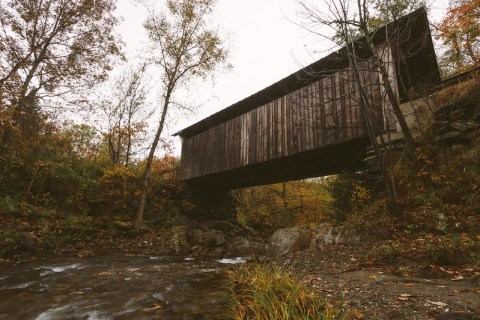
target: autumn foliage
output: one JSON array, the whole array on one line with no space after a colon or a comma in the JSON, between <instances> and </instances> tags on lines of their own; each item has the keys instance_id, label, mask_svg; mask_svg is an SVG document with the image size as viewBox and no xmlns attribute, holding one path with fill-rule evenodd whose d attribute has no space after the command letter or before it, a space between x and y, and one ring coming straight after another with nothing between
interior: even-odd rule
<instances>
[{"instance_id":1,"label":"autumn foliage","mask_svg":"<svg viewBox=\"0 0 480 320\"><path fill-rule=\"evenodd\" d=\"M145 165L144 161L133 161L128 167L114 163L109 154L108 139L97 133L91 126L68 123L55 124L45 117L43 121L38 123L40 129L28 138L20 134L15 137L15 148L6 148L0 156L0 212L16 210L24 204L28 204L60 211L85 214L95 216L107 214L123 214L127 220L132 218L137 205L140 187L141 172ZM166 213L165 204L172 196L183 189L177 181L176 174L179 164L178 158L167 156L163 158L155 158L152 171L152 184L147 192L153 203L146 208L149 214L160 213L161 207ZM2 206L2 202L10 205Z\"/></svg>"},{"instance_id":2,"label":"autumn foliage","mask_svg":"<svg viewBox=\"0 0 480 320\"><path fill-rule=\"evenodd\" d=\"M440 24L437 26L440 33L438 37L442 40L447 50L443 58L447 66L447 72L451 73L467 71L473 67L479 67L480 59L480 0L455 0L452 3L446 15Z\"/></svg>"},{"instance_id":3,"label":"autumn foliage","mask_svg":"<svg viewBox=\"0 0 480 320\"><path fill-rule=\"evenodd\" d=\"M329 210L332 199L326 187L326 180L318 179L312 179L310 180L302 180L276 184L241 189L236 192L238 201L238 214L240 222L247 225L261 227L286 227L300 224L317 223L324 220Z\"/></svg>"}]
</instances>

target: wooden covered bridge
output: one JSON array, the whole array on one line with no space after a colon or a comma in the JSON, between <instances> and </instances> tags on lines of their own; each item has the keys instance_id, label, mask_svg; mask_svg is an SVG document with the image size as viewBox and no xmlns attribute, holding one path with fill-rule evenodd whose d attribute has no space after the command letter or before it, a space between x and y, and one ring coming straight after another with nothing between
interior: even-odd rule
<instances>
[{"instance_id":1,"label":"wooden covered bridge","mask_svg":"<svg viewBox=\"0 0 480 320\"><path fill-rule=\"evenodd\" d=\"M229 189L339 173L345 170L360 168L367 147L370 143L360 103L359 85L354 81L353 72L350 67L346 47L339 50L258 92L176 133L182 140L180 179L194 186ZM425 9L420 9L376 31L373 36L374 42L390 73L390 80L401 104L424 94L432 87L441 82ZM364 41L361 39L354 44L363 86L374 109L377 132L398 131L394 115L384 93L381 74L374 63Z\"/></svg>"}]
</instances>

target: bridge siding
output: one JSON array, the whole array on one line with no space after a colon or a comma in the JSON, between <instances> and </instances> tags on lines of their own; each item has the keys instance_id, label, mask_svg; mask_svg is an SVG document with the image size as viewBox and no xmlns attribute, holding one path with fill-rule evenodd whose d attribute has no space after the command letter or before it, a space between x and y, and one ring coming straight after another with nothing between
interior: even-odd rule
<instances>
[{"instance_id":1,"label":"bridge siding","mask_svg":"<svg viewBox=\"0 0 480 320\"><path fill-rule=\"evenodd\" d=\"M346 69L320 79L306 86L191 137L184 139L182 146L182 167L179 178L185 180L267 161L367 136L359 101L360 96L353 78L353 71ZM370 62L366 61L359 64L369 102L374 102L377 124L383 126L384 118L389 119L393 116L387 113L384 117L382 104L378 98L382 95L379 74Z\"/></svg>"}]
</instances>

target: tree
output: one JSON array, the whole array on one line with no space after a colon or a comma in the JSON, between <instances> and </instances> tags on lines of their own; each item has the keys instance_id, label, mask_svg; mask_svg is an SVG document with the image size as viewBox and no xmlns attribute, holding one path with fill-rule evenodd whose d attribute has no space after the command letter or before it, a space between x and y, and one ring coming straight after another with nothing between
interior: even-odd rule
<instances>
[{"instance_id":1,"label":"tree","mask_svg":"<svg viewBox=\"0 0 480 320\"><path fill-rule=\"evenodd\" d=\"M327 210L332 201L329 193L328 186L324 179L307 179L241 189L235 191L237 196L238 204L238 215L241 222L252 226L259 225L281 228L309 223L317 223L325 218Z\"/></svg>"},{"instance_id":2,"label":"tree","mask_svg":"<svg viewBox=\"0 0 480 320\"><path fill-rule=\"evenodd\" d=\"M400 18L409 13L426 5L426 0L371 0L368 6L373 8L371 15L367 21L368 26L372 31ZM363 36L363 32L356 26L348 26L349 32L352 36L353 39L357 40ZM333 40L343 46L346 44L344 36L340 30L338 30Z\"/></svg>"},{"instance_id":3,"label":"tree","mask_svg":"<svg viewBox=\"0 0 480 320\"><path fill-rule=\"evenodd\" d=\"M63 95L91 87L105 78L111 66L113 57L120 55L119 44L112 32L118 20L111 14L115 8L115 0L0 0L0 112L2 116L2 126L7 126L11 128L4 128L0 143L1 147L14 127L22 124L22 116L34 115L40 108L41 99Z\"/></svg>"},{"instance_id":4,"label":"tree","mask_svg":"<svg viewBox=\"0 0 480 320\"><path fill-rule=\"evenodd\" d=\"M377 127L376 115L373 107L368 99L365 88L367 84L361 74L361 66L365 58L361 59L358 51L359 45L367 48L370 56L369 60L375 65L382 80L381 84L385 93L385 100L391 107L401 128L406 144L408 154L411 159L415 159L415 142L409 127L401 110L399 101L389 79L395 76L390 74L387 65L389 58L385 58L383 53L374 43L374 36L371 26L375 25L370 8L376 4L382 18L386 22L396 17L392 13L401 13L401 8L408 8L408 5L397 6L411 1L395 1L393 7L383 6L381 2L369 0L359 0L353 1L353 5L347 0L324 0L324 7L329 10L324 10L305 1L299 1L303 11L303 17L306 28L327 39L333 39L328 34L320 32L315 28L326 26L334 30L334 39L342 38L336 43L341 45L346 44L345 48L350 70L351 70L356 83L360 98L358 102L362 110L370 139L376 155L385 185L387 207L389 212L394 215L397 211L395 185L390 163L391 159L388 148L381 149L376 137L382 138L383 129ZM386 49L392 41L390 32L387 32L384 40ZM392 34L395 38L403 30L397 30Z\"/></svg>"},{"instance_id":5,"label":"tree","mask_svg":"<svg viewBox=\"0 0 480 320\"><path fill-rule=\"evenodd\" d=\"M110 159L113 164L122 164L126 166L130 164L135 144L139 143L138 138L140 133L144 132L146 118L151 115L147 110L146 103L147 96L150 92L150 88L146 83L145 76L147 64L143 64L137 67L128 67L114 79L108 95L100 104L100 110L105 118L107 127L103 134L106 143L108 147L108 152Z\"/></svg>"},{"instance_id":6,"label":"tree","mask_svg":"<svg viewBox=\"0 0 480 320\"><path fill-rule=\"evenodd\" d=\"M443 56L443 62L446 67L445 73L448 75L466 71L471 68L480 66L480 0L454 0L451 4L446 15L442 21L437 27L439 32L438 38L442 40L447 50Z\"/></svg>"},{"instance_id":7,"label":"tree","mask_svg":"<svg viewBox=\"0 0 480 320\"><path fill-rule=\"evenodd\" d=\"M426 0L374 0L373 4L375 11L370 19L369 24L371 28L377 28L389 23L402 17L417 9L418 9L426 5Z\"/></svg>"},{"instance_id":8,"label":"tree","mask_svg":"<svg viewBox=\"0 0 480 320\"><path fill-rule=\"evenodd\" d=\"M226 62L228 53L216 31L208 28L206 18L214 10L215 0L167 0L165 11L159 13L155 10L155 6L151 3L143 2L148 13L148 18L144 25L150 38L154 54L152 60L159 68L161 74L162 92L162 108L156 133L150 149L143 178L142 191L140 202L135 221L136 226L143 224L143 218L150 172L156 149L164 127L168 111L172 104L174 96L177 90L194 79L205 78Z\"/></svg>"}]
</instances>

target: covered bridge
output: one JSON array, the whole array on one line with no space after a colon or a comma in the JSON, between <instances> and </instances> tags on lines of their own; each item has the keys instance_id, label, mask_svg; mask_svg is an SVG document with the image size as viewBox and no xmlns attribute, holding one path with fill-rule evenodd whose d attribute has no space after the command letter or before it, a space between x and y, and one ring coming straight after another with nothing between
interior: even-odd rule
<instances>
[{"instance_id":1,"label":"covered bridge","mask_svg":"<svg viewBox=\"0 0 480 320\"><path fill-rule=\"evenodd\" d=\"M349 64L347 48L345 47L256 93L176 133L182 140L180 179L194 186L229 189L339 173L345 170L358 168L362 163L366 146L370 144L360 104L359 88ZM401 103L406 102L423 94L441 82L425 9L420 9L374 32L373 37L376 48L382 57L390 74L390 80ZM372 60L363 38L354 43L363 86L374 109L377 133L397 130L395 117L385 96L382 84L384 80Z\"/></svg>"}]
</instances>

